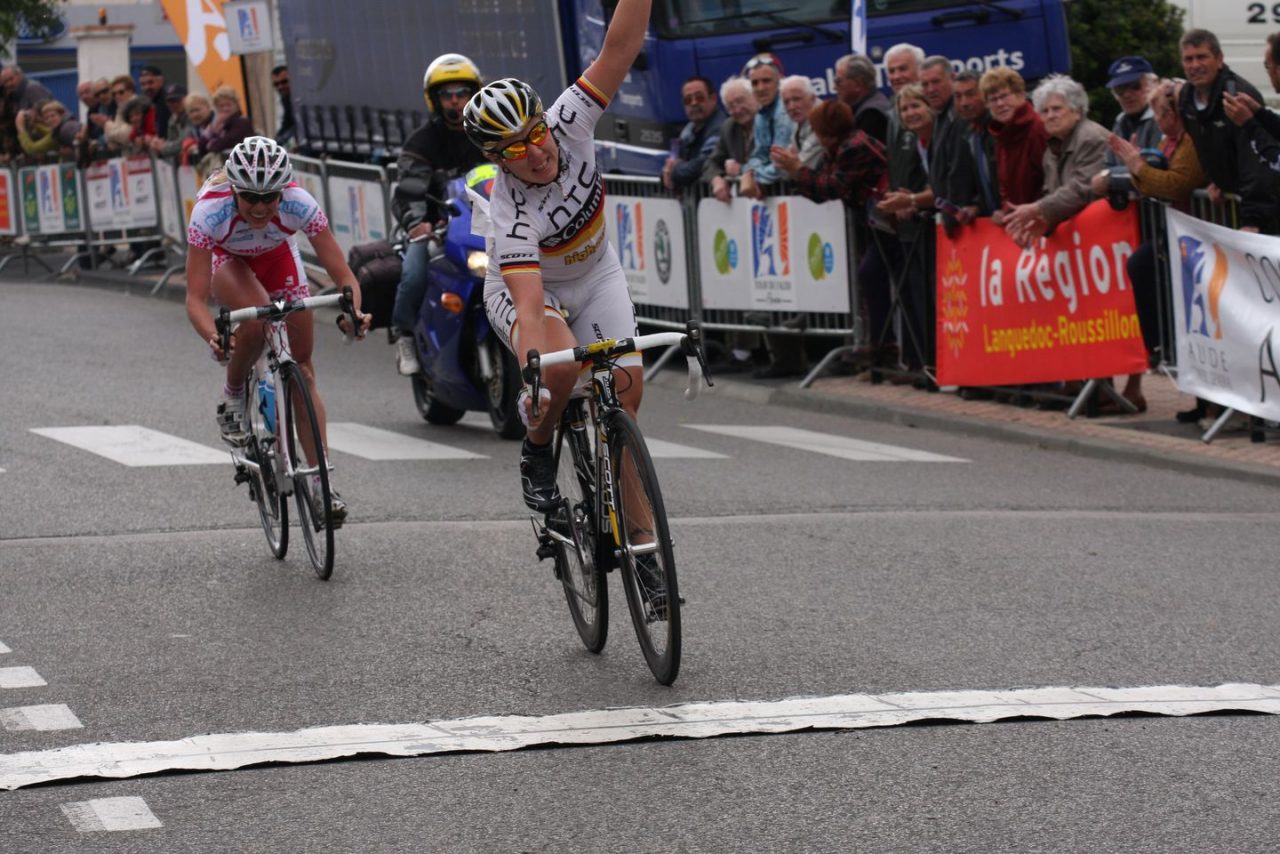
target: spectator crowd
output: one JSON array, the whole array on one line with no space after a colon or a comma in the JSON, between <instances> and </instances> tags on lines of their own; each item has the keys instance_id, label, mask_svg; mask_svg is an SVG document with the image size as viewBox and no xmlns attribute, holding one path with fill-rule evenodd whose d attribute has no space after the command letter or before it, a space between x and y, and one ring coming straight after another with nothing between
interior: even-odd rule
<instances>
[{"instance_id":1,"label":"spectator crowd","mask_svg":"<svg viewBox=\"0 0 1280 854\"><path fill-rule=\"evenodd\" d=\"M152 65L142 66L136 80L128 74L79 82L75 90L79 105L63 105L38 81L28 78L16 64L0 68L0 164L23 164L62 160L85 165L95 160L152 152L176 165L195 165L202 173L221 163L229 149L255 132L235 90L227 85L217 89L210 96L188 92L184 85L166 82L162 69ZM272 82L284 108L277 136L282 142L293 139L293 123L287 67L281 65L272 70Z\"/></svg>"},{"instance_id":2,"label":"spectator crowd","mask_svg":"<svg viewBox=\"0 0 1280 854\"><path fill-rule=\"evenodd\" d=\"M892 381L935 389L935 221L952 236L979 218L987 218L1022 247L1048 235L1100 197L1121 208L1135 196L1155 198L1185 210L1197 188L1218 203L1228 194L1238 200L1240 229L1280 235L1280 116L1264 107L1262 93L1226 65L1218 38L1206 29L1192 29L1179 40L1182 75L1162 80L1143 56L1115 57L1106 83L1120 111L1110 130L1092 121L1085 86L1065 75L1051 75L1030 87L1014 68L999 66L980 74L909 44L894 45L883 56L889 96L877 89L877 70L863 55L849 55L836 62L834 98L818 100L808 77L787 76L778 56L760 53L720 86L702 77L689 78L681 91L687 122L663 170L663 184L674 193L701 183L701 191L718 200L783 193L846 202L854 217L862 316L872 344L853 352L836 370L850 374L871 366L887 369ZM1157 298L1155 248L1145 243L1128 262L1142 338L1154 365L1171 338ZM783 364L760 348L751 362L739 348L728 369L756 369L757 376L781 376L801 371L802 363ZM1040 394L1006 394L1013 401L1060 407L1081 385L1067 382ZM1280 33L1268 39L1264 61L1274 89L1280 93ZM1117 394L1143 412L1142 374L1134 374ZM1201 402L1179 418L1190 422L1205 415ZM962 396L993 397L989 389L960 389ZM1116 399L1102 410L1130 411Z\"/></svg>"}]
</instances>

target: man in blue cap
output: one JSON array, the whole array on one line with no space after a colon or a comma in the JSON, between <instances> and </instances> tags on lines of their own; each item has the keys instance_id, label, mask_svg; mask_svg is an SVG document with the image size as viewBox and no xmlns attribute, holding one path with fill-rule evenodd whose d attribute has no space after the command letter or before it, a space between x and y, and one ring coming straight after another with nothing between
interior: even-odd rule
<instances>
[{"instance_id":1,"label":"man in blue cap","mask_svg":"<svg viewBox=\"0 0 1280 854\"><path fill-rule=\"evenodd\" d=\"M1108 87L1122 109L1113 126L1113 133L1141 148L1157 148L1162 135L1156 124L1154 114L1149 105L1149 98L1158 78L1153 72L1152 66L1145 58L1138 56L1126 56L1115 60L1108 69ZM1119 161L1113 153L1108 153L1107 166L1117 166Z\"/></svg>"}]
</instances>

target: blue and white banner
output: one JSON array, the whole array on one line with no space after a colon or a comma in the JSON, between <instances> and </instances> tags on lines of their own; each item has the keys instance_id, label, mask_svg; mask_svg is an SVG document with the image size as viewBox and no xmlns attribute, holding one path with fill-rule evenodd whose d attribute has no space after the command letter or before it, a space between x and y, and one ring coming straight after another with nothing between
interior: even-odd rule
<instances>
[{"instance_id":1,"label":"blue and white banner","mask_svg":"<svg viewBox=\"0 0 1280 854\"><path fill-rule=\"evenodd\" d=\"M1280 321L1280 239L1220 227L1169 209L1167 223L1176 350L1177 384L1181 391L1236 410L1271 420L1280 420L1280 337L1276 328Z\"/></svg>"},{"instance_id":2,"label":"blue and white banner","mask_svg":"<svg viewBox=\"0 0 1280 854\"><path fill-rule=\"evenodd\" d=\"M867 30L866 13L866 0L853 0L852 4L851 27L851 52L855 54L866 55Z\"/></svg>"}]
</instances>

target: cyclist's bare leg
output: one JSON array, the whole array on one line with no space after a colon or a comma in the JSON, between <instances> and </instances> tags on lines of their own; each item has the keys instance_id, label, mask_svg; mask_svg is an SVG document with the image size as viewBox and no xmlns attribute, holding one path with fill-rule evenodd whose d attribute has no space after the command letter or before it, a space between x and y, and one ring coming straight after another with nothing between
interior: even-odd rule
<instances>
[{"instance_id":1,"label":"cyclist's bare leg","mask_svg":"<svg viewBox=\"0 0 1280 854\"><path fill-rule=\"evenodd\" d=\"M542 384L551 394L551 401L539 427L528 431L529 442L538 445L545 445L551 441L556 426L577 380L579 368L577 364L564 364L547 367L542 372ZM544 322L545 352L552 352L577 346L577 341L561 317L547 315ZM520 354L518 328L515 343L515 351Z\"/></svg>"},{"instance_id":2,"label":"cyclist's bare leg","mask_svg":"<svg viewBox=\"0 0 1280 854\"><path fill-rule=\"evenodd\" d=\"M212 279L212 291L217 302L233 310L266 304L269 300L267 293L248 266L238 258L231 258L222 265ZM226 377L227 385L232 388L242 385L249 370L259 357L263 344L263 324L259 321L244 321L236 327L232 354L227 364Z\"/></svg>"},{"instance_id":3,"label":"cyclist's bare leg","mask_svg":"<svg viewBox=\"0 0 1280 854\"><path fill-rule=\"evenodd\" d=\"M314 312L307 311L293 314L286 318L291 354L298 365L306 381L316 415L322 441L327 449L327 423L325 407L316 387L315 374L312 358L314 338ZM315 451L310 431L301 431L299 437L309 464L314 464L316 459Z\"/></svg>"},{"instance_id":4,"label":"cyclist's bare leg","mask_svg":"<svg viewBox=\"0 0 1280 854\"><path fill-rule=\"evenodd\" d=\"M624 464L620 477L624 495L625 505L629 510L628 517L629 537L633 543L642 544L654 541L651 509L640 485L639 478L633 464ZM614 370L615 385L620 402L627 413L638 420L638 411L643 395L643 366L633 366Z\"/></svg>"}]
</instances>

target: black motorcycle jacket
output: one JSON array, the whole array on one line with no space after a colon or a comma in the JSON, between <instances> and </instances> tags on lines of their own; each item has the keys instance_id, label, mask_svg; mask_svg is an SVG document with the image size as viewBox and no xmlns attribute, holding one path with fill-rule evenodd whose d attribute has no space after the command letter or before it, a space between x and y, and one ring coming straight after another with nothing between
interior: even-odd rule
<instances>
[{"instance_id":1,"label":"black motorcycle jacket","mask_svg":"<svg viewBox=\"0 0 1280 854\"><path fill-rule=\"evenodd\" d=\"M426 124L416 129L404 143L397 163L398 182L392 198L392 211L398 223L406 232L424 221L435 223L442 214L436 205L428 201L427 194L443 199L448 181L466 173L471 168L485 162L482 152L468 138L463 130L451 130L440 116L433 116Z\"/></svg>"}]
</instances>

